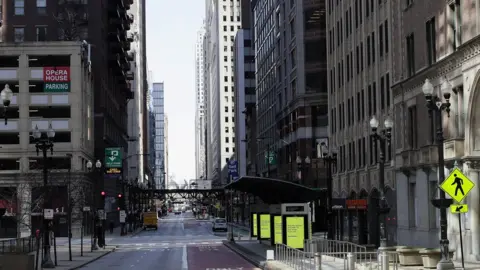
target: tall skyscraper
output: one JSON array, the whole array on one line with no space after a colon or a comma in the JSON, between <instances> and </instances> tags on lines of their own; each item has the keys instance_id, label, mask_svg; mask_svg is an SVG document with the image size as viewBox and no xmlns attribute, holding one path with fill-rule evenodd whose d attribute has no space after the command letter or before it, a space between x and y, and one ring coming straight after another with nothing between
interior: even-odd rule
<instances>
[{"instance_id":1,"label":"tall skyscraper","mask_svg":"<svg viewBox=\"0 0 480 270\"><path fill-rule=\"evenodd\" d=\"M147 100L149 93L146 54L145 11L145 0L135 1L129 12L136 18L129 31L132 42L131 49L130 69L134 75L133 81L130 84L131 91L133 92L134 99L128 102L128 157L126 161L128 170L127 175L127 179L131 180L138 179L142 184L146 179L146 175L151 174L148 169L149 168L148 159L148 136L147 132L148 126L148 109Z\"/></svg>"},{"instance_id":2,"label":"tall skyscraper","mask_svg":"<svg viewBox=\"0 0 480 270\"><path fill-rule=\"evenodd\" d=\"M326 14L327 30L327 41L323 51L328 57L327 67L329 74L328 84L329 116L329 144L338 150L338 160L333 178L333 195L342 199L354 198L380 197L379 176L378 164L380 156L378 142L371 139L369 121L374 116L379 119L382 125L387 116L391 114L392 97L389 90L391 83L390 79L392 58L390 45L391 1L347 1L340 3L329 1ZM359 222L358 228L369 228L358 230L358 242L362 244L379 244L380 238L377 222L378 213L374 210L359 211L357 217L342 215L350 220L358 218ZM386 148L385 159L385 176L390 186L394 183L393 167L391 166L392 154L391 144ZM387 200L391 209L388 219L396 221L396 212L395 193L394 189L388 188L386 192ZM396 232L392 222L388 228L388 241L396 241ZM343 234L348 236L347 229Z\"/></svg>"},{"instance_id":3,"label":"tall skyscraper","mask_svg":"<svg viewBox=\"0 0 480 270\"><path fill-rule=\"evenodd\" d=\"M234 43L236 31L241 27L241 15L240 0L229 1L207 0L206 3L205 33L206 37L204 44L205 61L204 70L206 74L204 83L206 91L207 113L207 162L208 178L213 180L215 184L223 184L227 182L228 173L226 165L235 152L234 97L234 73L233 69L234 61Z\"/></svg>"},{"instance_id":4,"label":"tall skyscraper","mask_svg":"<svg viewBox=\"0 0 480 270\"><path fill-rule=\"evenodd\" d=\"M204 72L204 63L203 42L205 30L202 24L202 29L198 32L197 37L195 60L196 70L195 69L196 91L196 101L195 124L195 145L196 179L203 177L206 178L206 133L205 110L205 103Z\"/></svg>"},{"instance_id":5,"label":"tall skyscraper","mask_svg":"<svg viewBox=\"0 0 480 270\"><path fill-rule=\"evenodd\" d=\"M155 122L155 149L154 147L155 155L154 182L157 189L164 187L165 160L165 142L164 133L165 129L164 98L164 83L162 82L160 83L153 83L153 89L152 93L153 99L153 107Z\"/></svg>"},{"instance_id":6,"label":"tall skyscraper","mask_svg":"<svg viewBox=\"0 0 480 270\"><path fill-rule=\"evenodd\" d=\"M164 184L165 189L168 186L169 174L170 173L169 168L169 143L168 129L169 123L167 114L165 114L164 117L164 170L163 174Z\"/></svg>"}]
</instances>

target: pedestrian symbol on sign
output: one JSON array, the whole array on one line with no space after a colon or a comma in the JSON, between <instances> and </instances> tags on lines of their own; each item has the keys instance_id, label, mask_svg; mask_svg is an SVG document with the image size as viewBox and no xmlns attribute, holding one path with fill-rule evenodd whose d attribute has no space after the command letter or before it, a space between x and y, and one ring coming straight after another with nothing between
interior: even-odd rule
<instances>
[{"instance_id":1,"label":"pedestrian symbol on sign","mask_svg":"<svg viewBox=\"0 0 480 270\"><path fill-rule=\"evenodd\" d=\"M453 184L452 182L452 185L456 185L455 192L455 196L457 196L457 192L460 191L464 197L465 194L462 187L463 183L463 180L456 175L458 174L454 174L454 178L455 177Z\"/></svg>"}]
</instances>

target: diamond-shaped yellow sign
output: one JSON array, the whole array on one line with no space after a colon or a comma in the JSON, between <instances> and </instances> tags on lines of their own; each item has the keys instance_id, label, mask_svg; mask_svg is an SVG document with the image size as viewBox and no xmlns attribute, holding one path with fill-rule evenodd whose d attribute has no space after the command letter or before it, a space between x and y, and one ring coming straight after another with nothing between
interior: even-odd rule
<instances>
[{"instance_id":1,"label":"diamond-shaped yellow sign","mask_svg":"<svg viewBox=\"0 0 480 270\"><path fill-rule=\"evenodd\" d=\"M463 199L467 196L470 191L474 188L475 184L456 167L449 176L444 180L440 186L440 188L453 198L453 199L459 203L461 203Z\"/></svg>"}]
</instances>

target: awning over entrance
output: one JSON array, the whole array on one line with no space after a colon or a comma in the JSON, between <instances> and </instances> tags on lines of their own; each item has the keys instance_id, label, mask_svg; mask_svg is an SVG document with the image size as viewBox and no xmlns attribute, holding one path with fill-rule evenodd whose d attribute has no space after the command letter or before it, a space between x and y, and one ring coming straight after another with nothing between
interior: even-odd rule
<instances>
[{"instance_id":1,"label":"awning over entrance","mask_svg":"<svg viewBox=\"0 0 480 270\"><path fill-rule=\"evenodd\" d=\"M295 203L304 203L319 199L321 192L310 188L306 186L282 180L269 178L245 176L223 187L227 190L234 190L249 193L260 198L264 202L268 204Z\"/></svg>"}]
</instances>

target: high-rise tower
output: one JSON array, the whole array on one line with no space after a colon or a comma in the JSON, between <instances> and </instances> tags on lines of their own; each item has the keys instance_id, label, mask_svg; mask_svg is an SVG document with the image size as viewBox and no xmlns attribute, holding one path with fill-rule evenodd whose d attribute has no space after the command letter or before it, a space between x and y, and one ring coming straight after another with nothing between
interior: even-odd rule
<instances>
[{"instance_id":1,"label":"high-rise tower","mask_svg":"<svg viewBox=\"0 0 480 270\"><path fill-rule=\"evenodd\" d=\"M195 123L195 152L196 180L202 177L206 177L205 172L206 174L206 134L205 111L205 106L204 69L204 61L203 42L205 31L203 26L197 35L197 39L195 55L195 69L196 91L196 100Z\"/></svg>"}]
</instances>

